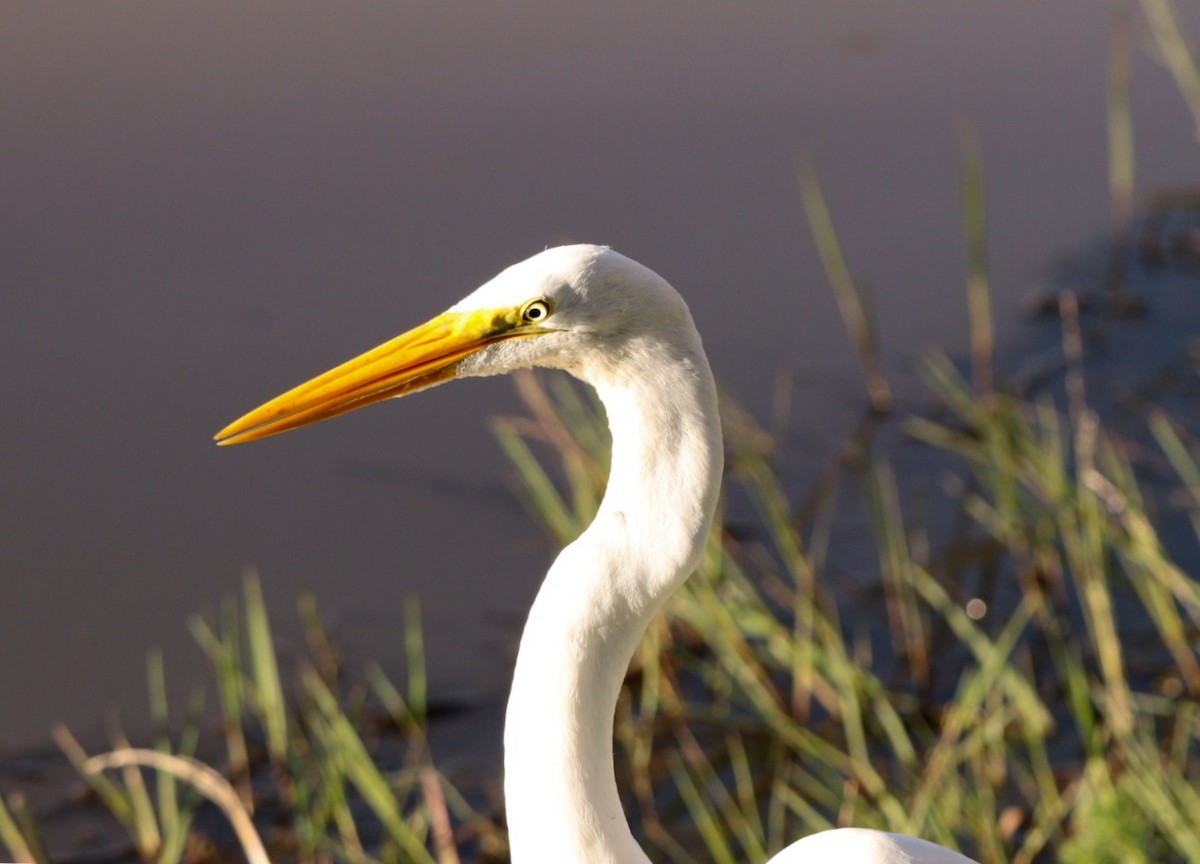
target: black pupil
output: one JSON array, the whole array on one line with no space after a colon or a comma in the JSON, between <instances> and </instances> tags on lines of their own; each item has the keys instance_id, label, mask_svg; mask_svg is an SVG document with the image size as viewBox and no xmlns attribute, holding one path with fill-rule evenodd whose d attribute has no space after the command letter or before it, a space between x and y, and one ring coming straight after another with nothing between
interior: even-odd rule
<instances>
[{"instance_id":1,"label":"black pupil","mask_svg":"<svg viewBox=\"0 0 1200 864\"><path fill-rule=\"evenodd\" d=\"M527 309L526 316L529 320L539 320L544 314L543 309L540 304L534 304Z\"/></svg>"}]
</instances>

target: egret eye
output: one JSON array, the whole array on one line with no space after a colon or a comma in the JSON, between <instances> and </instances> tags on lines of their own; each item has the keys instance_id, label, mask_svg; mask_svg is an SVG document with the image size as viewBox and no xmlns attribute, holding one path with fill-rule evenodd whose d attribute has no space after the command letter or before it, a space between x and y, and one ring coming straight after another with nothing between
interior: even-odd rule
<instances>
[{"instance_id":1,"label":"egret eye","mask_svg":"<svg viewBox=\"0 0 1200 864\"><path fill-rule=\"evenodd\" d=\"M539 299L529 302L522 311L521 316L523 322L528 323L536 323L542 321L548 317L552 311L551 304L546 300Z\"/></svg>"}]
</instances>

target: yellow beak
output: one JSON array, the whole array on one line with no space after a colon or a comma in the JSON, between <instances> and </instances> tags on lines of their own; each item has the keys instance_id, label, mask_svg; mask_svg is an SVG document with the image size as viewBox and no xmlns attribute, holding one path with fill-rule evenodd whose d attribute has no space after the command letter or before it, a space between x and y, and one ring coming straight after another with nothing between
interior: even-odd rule
<instances>
[{"instance_id":1,"label":"yellow beak","mask_svg":"<svg viewBox=\"0 0 1200 864\"><path fill-rule=\"evenodd\" d=\"M535 335L540 329L521 325L519 309L447 312L292 389L246 414L217 433L214 440L221 445L245 443L323 420L387 399L401 396L424 389L454 377L459 362L487 345L510 338Z\"/></svg>"}]
</instances>

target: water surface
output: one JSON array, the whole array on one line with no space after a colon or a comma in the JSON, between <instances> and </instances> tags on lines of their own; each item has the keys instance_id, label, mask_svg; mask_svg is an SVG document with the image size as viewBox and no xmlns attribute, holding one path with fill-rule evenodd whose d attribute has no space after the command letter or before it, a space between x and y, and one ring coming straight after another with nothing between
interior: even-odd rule
<instances>
[{"instance_id":1,"label":"water surface","mask_svg":"<svg viewBox=\"0 0 1200 864\"><path fill-rule=\"evenodd\" d=\"M720 379L756 411L765 411L777 369L794 371L798 398L786 457L798 469L824 460L861 409L857 369L808 235L790 167L798 147L815 159L854 272L872 285L890 367L898 373L929 344L960 352L965 342L956 132L965 119L979 126L986 161L993 275L1001 337L1013 330L1016 299L1042 279L1055 258L1105 232L1108 220L1104 98L1110 25L1118 3L1074 0L969 4L948 0L656 4L632 3L109 3L6 3L0 11L0 503L0 743L14 748L42 741L54 720L96 730L116 705L130 728L144 724L144 654L159 645L178 690L203 674L183 622L237 588L243 566L258 566L282 633L295 634L290 600L298 586L313 587L339 643L398 668L397 610L410 594L424 607L433 687L502 694L523 616L552 550L505 490L506 464L487 430L487 417L515 409L512 388L498 381L470 381L255 445L218 450L209 439L220 426L277 392L436 313L507 264L563 240L608 243L663 273L690 301ZM1142 54L1134 66L1140 186L1194 181L1197 156L1189 119L1165 73Z\"/></svg>"}]
</instances>

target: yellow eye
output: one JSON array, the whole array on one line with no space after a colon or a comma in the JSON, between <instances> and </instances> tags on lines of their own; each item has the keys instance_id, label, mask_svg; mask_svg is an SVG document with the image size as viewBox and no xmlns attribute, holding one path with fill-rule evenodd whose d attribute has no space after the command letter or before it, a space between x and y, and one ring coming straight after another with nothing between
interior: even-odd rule
<instances>
[{"instance_id":1,"label":"yellow eye","mask_svg":"<svg viewBox=\"0 0 1200 864\"><path fill-rule=\"evenodd\" d=\"M523 309L521 313L522 321L526 323L537 323L546 319L551 313L552 307L549 301L540 299L529 302Z\"/></svg>"}]
</instances>

